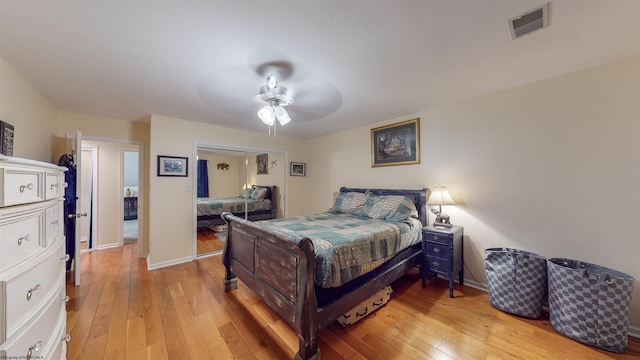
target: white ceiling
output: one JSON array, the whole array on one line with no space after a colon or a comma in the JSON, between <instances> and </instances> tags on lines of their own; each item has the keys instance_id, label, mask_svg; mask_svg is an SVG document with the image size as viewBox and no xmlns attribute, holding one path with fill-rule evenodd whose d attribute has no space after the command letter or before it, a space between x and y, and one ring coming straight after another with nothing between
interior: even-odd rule
<instances>
[{"instance_id":1,"label":"white ceiling","mask_svg":"<svg viewBox=\"0 0 640 360\"><path fill-rule=\"evenodd\" d=\"M273 61L290 62L294 74L280 82L296 95L296 102L288 108L294 121L278 131L279 136L312 137L420 111L439 104L479 96L640 54L640 0L556 0L551 3L551 26L512 41L507 20L543 4L545 0L394 0L346 1L324 0L287 1L279 0L181 1L17 1L0 0L0 56L6 60L60 110L130 120L155 114L263 132L268 130L255 116L260 104L254 99L265 80L255 71L259 65Z\"/></svg>"}]
</instances>

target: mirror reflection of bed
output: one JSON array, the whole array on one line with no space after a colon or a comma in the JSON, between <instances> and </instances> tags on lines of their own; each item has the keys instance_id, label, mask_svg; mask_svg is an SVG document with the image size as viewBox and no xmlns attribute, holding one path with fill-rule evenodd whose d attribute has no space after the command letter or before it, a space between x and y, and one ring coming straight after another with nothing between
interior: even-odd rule
<instances>
[{"instance_id":1,"label":"mirror reflection of bed","mask_svg":"<svg viewBox=\"0 0 640 360\"><path fill-rule=\"evenodd\" d=\"M283 207L280 199L286 173L284 155L274 152L253 152L237 150L199 144L197 148L197 160L196 174L197 178L196 215L197 232L196 247L197 257L221 254L224 248L224 243L226 235L226 226L220 215L225 211L232 212L237 216L251 220L261 220L275 218L284 213ZM264 167L258 168L258 159L263 160L267 156L269 161L266 173Z\"/></svg>"}]
</instances>

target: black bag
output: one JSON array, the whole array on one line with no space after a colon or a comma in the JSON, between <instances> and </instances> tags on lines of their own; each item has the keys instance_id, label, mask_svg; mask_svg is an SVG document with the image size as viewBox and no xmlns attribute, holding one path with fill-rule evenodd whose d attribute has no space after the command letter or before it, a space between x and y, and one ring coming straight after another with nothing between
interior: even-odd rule
<instances>
[{"instance_id":1,"label":"black bag","mask_svg":"<svg viewBox=\"0 0 640 360\"><path fill-rule=\"evenodd\" d=\"M491 305L503 311L528 318L537 319L542 316L542 307L547 291L547 269L546 258L536 254L521 250L506 248L491 248L485 250L486 258L484 263Z\"/></svg>"},{"instance_id":2,"label":"black bag","mask_svg":"<svg viewBox=\"0 0 640 360\"><path fill-rule=\"evenodd\" d=\"M620 272L596 265L580 261L560 258L553 258L548 261L549 281L549 303L550 323L559 332L568 337L580 342L607 350L620 353L625 351L628 341L628 328L631 298L633 287L633 277Z\"/></svg>"}]
</instances>

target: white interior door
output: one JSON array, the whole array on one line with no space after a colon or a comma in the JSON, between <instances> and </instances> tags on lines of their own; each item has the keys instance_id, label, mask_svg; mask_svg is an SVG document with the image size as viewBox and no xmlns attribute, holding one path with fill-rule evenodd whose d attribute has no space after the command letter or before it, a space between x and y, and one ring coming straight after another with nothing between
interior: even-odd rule
<instances>
[{"instance_id":1,"label":"white interior door","mask_svg":"<svg viewBox=\"0 0 640 360\"><path fill-rule=\"evenodd\" d=\"M82 133L79 131L74 134L67 134L67 152L73 155L76 172L75 190L76 198L76 214L69 214L68 216L76 222L74 238L75 246L73 265L72 269L74 277L74 286L80 286L80 266L81 244L81 233L79 224L77 219L82 216L87 216L87 214L82 214L79 209L80 199L82 192L82 171L81 167L82 159Z\"/></svg>"}]
</instances>

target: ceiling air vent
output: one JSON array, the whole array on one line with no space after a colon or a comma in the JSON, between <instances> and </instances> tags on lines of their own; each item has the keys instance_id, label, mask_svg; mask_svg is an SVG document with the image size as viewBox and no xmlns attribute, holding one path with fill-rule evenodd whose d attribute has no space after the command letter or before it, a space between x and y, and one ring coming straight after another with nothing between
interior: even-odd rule
<instances>
[{"instance_id":1,"label":"ceiling air vent","mask_svg":"<svg viewBox=\"0 0 640 360\"><path fill-rule=\"evenodd\" d=\"M549 11L550 3L546 3L540 7L527 12L509 20L509 25L512 37L514 39L530 33L534 31L549 26Z\"/></svg>"}]
</instances>

